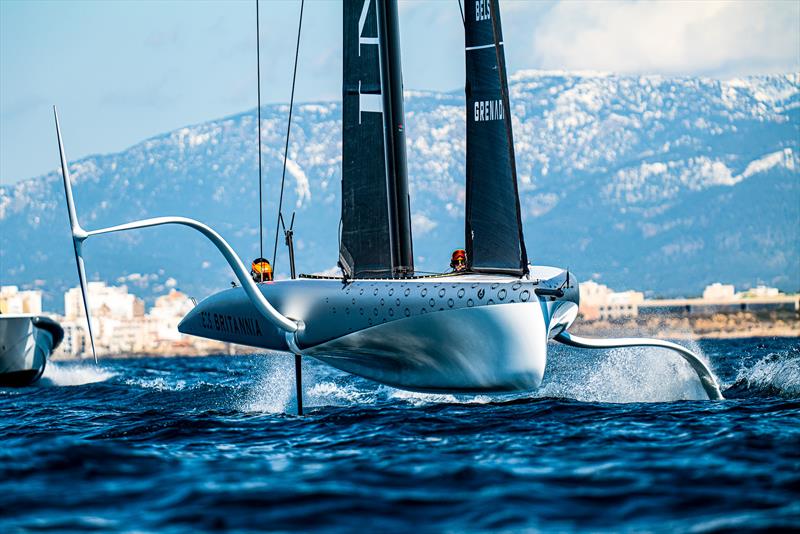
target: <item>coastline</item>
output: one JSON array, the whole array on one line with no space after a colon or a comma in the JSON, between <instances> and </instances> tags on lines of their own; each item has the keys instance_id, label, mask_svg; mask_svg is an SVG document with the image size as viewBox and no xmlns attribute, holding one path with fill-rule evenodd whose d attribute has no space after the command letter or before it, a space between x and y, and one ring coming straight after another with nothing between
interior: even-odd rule
<instances>
[{"instance_id":1,"label":"coastline","mask_svg":"<svg viewBox=\"0 0 800 534\"><path fill-rule=\"evenodd\" d=\"M665 315L642 317L631 317L615 320L606 320L584 321L579 317L570 330L581 335L601 337L653 337L669 339L694 340L713 339L739 339L765 337L800 338L800 316L794 313L760 313L740 312L738 313L721 313L705 316L673 316Z\"/></svg>"},{"instance_id":2,"label":"coastline","mask_svg":"<svg viewBox=\"0 0 800 534\"><path fill-rule=\"evenodd\" d=\"M795 314L757 314L742 312L734 314L718 314L701 317L670 316L630 317L625 319L588 321L579 317L570 330L576 334L589 337L652 337L666 339L692 341L700 340L764 338L800 338L800 318ZM97 358L104 359L196 357L225 354L232 356L244 354L267 354L272 351L239 345L225 345L221 343L217 346L200 349L185 345L172 345L161 350L148 352L99 353ZM91 360L91 355L71 356L61 353L51 358L51 361L60 361Z\"/></svg>"}]
</instances>

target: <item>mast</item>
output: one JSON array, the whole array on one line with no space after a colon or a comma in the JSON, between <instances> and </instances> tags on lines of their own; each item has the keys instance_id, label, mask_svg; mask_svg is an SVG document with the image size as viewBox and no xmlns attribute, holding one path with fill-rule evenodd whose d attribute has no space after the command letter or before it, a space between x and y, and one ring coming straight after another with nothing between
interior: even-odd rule
<instances>
[{"instance_id":1,"label":"mast","mask_svg":"<svg viewBox=\"0 0 800 534\"><path fill-rule=\"evenodd\" d=\"M383 97L385 142L387 147L387 175L389 186L390 218L393 234L393 273L395 277L413 273L414 268L411 235L410 204L409 200L404 119L403 86L401 63L397 6L396 0L377 0L378 8L379 35L381 55L381 76L384 89Z\"/></svg>"},{"instance_id":2,"label":"mast","mask_svg":"<svg viewBox=\"0 0 800 534\"><path fill-rule=\"evenodd\" d=\"M396 0L344 0L343 33L343 114L342 169L342 216L339 263L346 277L361 278L381 276L401 277L413 272L413 259L404 126L404 118L397 9Z\"/></svg>"}]
</instances>

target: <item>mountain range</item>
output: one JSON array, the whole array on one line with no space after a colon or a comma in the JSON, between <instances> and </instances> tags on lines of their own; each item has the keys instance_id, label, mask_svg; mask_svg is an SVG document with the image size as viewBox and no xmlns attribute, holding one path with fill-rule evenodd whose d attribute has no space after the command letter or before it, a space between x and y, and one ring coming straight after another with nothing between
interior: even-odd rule
<instances>
[{"instance_id":1,"label":"mountain range","mask_svg":"<svg viewBox=\"0 0 800 534\"><path fill-rule=\"evenodd\" d=\"M634 76L588 73L521 71L510 77L510 92L518 177L527 251L533 263L569 267L581 280L594 279L617 289L647 289L652 296L697 295L708 282L720 281L747 288L760 282L794 292L800 283L800 73L725 80L690 77ZM256 109L155 136L118 153L85 157L69 164L81 225L92 228L153 216L178 214L202 220L218 230L247 262L260 254ZM463 247L465 128L464 91L446 92L406 91L406 126L414 249L419 271L446 271L452 249ZM318 102L295 105L288 155L284 212L287 219L296 212L295 238L299 272L334 272L338 253L341 165L341 102ZM0 187L0 277L2 283L43 290L47 309L60 310L62 291L77 284L60 173L56 169L44 175ZM92 239L84 245L89 278L124 284L147 300L176 286L199 299L228 285L234 277L216 250L200 236L184 228L162 227ZM264 256L272 258L288 105L262 107L262 150L264 181ZM285 247L279 235L277 273L284 277L288 271ZM69 154L69 124L61 125Z\"/></svg>"}]
</instances>

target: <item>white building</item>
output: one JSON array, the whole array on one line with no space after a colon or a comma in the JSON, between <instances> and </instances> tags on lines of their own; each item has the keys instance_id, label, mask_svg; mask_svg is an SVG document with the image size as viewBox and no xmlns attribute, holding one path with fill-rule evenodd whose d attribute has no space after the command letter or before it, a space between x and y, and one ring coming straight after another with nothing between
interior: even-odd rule
<instances>
[{"instance_id":1,"label":"white building","mask_svg":"<svg viewBox=\"0 0 800 534\"><path fill-rule=\"evenodd\" d=\"M86 355L91 354L91 348L89 338L86 329L86 324L85 319L62 319L60 323L64 331L64 338L54 355L62 354L73 355Z\"/></svg>"},{"instance_id":2,"label":"white building","mask_svg":"<svg viewBox=\"0 0 800 534\"><path fill-rule=\"evenodd\" d=\"M734 285L729 284L713 283L713 284L706 286L703 292L703 300L714 301L722 301L733 300L735 297L735 289Z\"/></svg>"},{"instance_id":3,"label":"white building","mask_svg":"<svg viewBox=\"0 0 800 534\"><path fill-rule=\"evenodd\" d=\"M644 300L644 293L634 291L616 292L604 285L590 280L579 284L580 296L580 311L585 320L604 320L638 316L638 307Z\"/></svg>"},{"instance_id":4,"label":"white building","mask_svg":"<svg viewBox=\"0 0 800 534\"><path fill-rule=\"evenodd\" d=\"M748 289L747 291L736 294L738 298L762 298L777 297L781 295L779 289L773 287L769 287L762 285L758 285L757 287Z\"/></svg>"},{"instance_id":5,"label":"white building","mask_svg":"<svg viewBox=\"0 0 800 534\"><path fill-rule=\"evenodd\" d=\"M103 282L88 282L88 298L96 349L98 354L108 354L144 351L147 343L147 323L144 313L145 308L144 301L129 293L126 286L109 287ZM91 346L87 329L80 286L69 289L64 295L65 317L61 324L65 329L65 337L63 351L68 354L85 356L91 353Z\"/></svg>"},{"instance_id":6,"label":"white building","mask_svg":"<svg viewBox=\"0 0 800 534\"><path fill-rule=\"evenodd\" d=\"M128 292L125 286L111 287L101 282L91 282L88 287L90 311L97 355L159 354L170 355L190 355L199 353L230 352L230 347L224 343L180 334L177 328L180 321L195 305L187 295L172 288L168 294L157 298L149 313L144 313L144 302ZM91 356L91 346L86 325L80 288L76 287L67 291L64 296L66 316L60 320L65 330L65 338L58 352L76 356Z\"/></svg>"},{"instance_id":7,"label":"white building","mask_svg":"<svg viewBox=\"0 0 800 534\"><path fill-rule=\"evenodd\" d=\"M26 290L20 291L17 286L2 286L0 289L0 313L7 314L20 314L25 313L36 314L40 314L42 310L42 291L38 290Z\"/></svg>"},{"instance_id":8,"label":"white building","mask_svg":"<svg viewBox=\"0 0 800 534\"><path fill-rule=\"evenodd\" d=\"M104 353L115 355L146 352L153 347L149 326L149 320L145 315L131 318L101 318L102 334L99 338L99 343L103 348Z\"/></svg>"},{"instance_id":9,"label":"white building","mask_svg":"<svg viewBox=\"0 0 800 534\"><path fill-rule=\"evenodd\" d=\"M108 317L120 319L130 319L144 316L144 301L129 293L126 286L111 287L102 282L89 282L87 288L91 317ZM64 298L66 319L84 317L83 301L80 287L73 287L65 293Z\"/></svg>"},{"instance_id":10,"label":"white building","mask_svg":"<svg viewBox=\"0 0 800 534\"><path fill-rule=\"evenodd\" d=\"M183 293L172 288L168 294L157 298L154 305L149 311L148 316L154 336L156 342L166 341L173 342L180 341L184 336L178 332L177 328L179 323L188 312L195 306L189 297Z\"/></svg>"}]
</instances>

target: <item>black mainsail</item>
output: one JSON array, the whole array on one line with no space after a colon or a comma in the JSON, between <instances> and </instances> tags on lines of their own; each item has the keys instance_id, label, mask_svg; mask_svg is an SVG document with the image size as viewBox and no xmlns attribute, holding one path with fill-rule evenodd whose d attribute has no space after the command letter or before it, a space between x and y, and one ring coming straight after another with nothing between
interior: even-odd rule
<instances>
[{"instance_id":1,"label":"black mainsail","mask_svg":"<svg viewBox=\"0 0 800 534\"><path fill-rule=\"evenodd\" d=\"M348 278L364 278L380 276L400 277L414 272L406 159L402 84L396 0L345 0L343 16L343 127L342 166L342 216L339 265Z\"/></svg>"},{"instance_id":2,"label":"black mainsail","mask_svg":"<svg viewBox=\"0 0 800 534\"><path fill-rule=\"evenodd\" d=\"M466 213L465 236L468 269L475 272L505 273L522 275L527 272L528 262L523 235L516 173L508 91L498 0L477 0L466 4L465 23L467 129L466 166Z\"/></svg>"}]
</instances>

